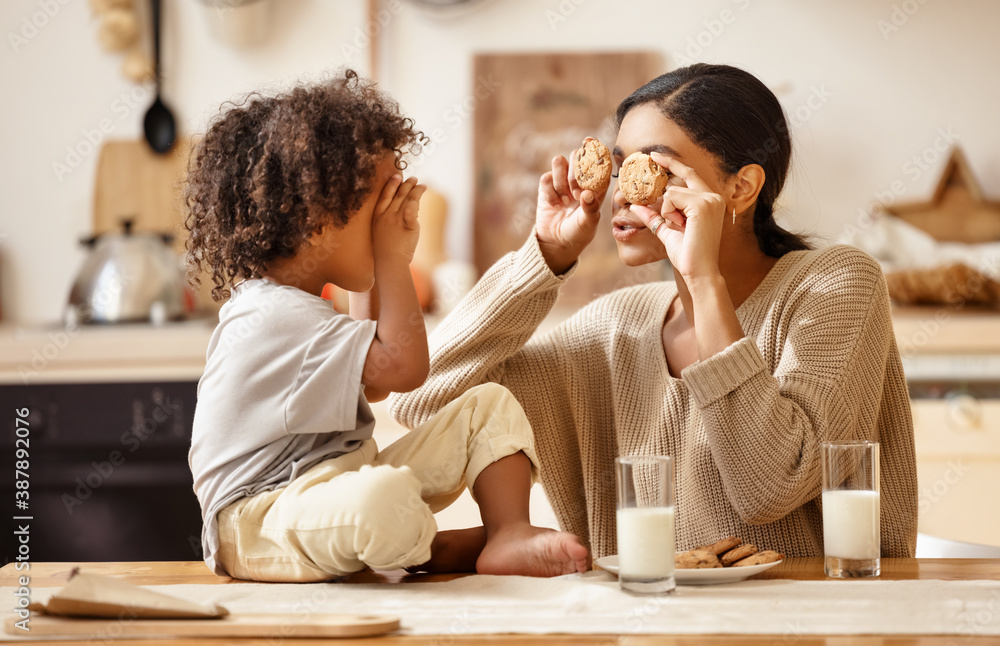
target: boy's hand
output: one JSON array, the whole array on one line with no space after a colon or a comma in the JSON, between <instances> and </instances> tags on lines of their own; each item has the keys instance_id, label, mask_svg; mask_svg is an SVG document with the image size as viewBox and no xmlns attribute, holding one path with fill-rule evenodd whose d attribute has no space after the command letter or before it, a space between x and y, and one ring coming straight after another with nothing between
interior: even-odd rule
<instances>
[{"instance_id":1,"label":"boy's hand","mask_svg":"<svg viewBox=\"0 0 1000 646\"><path fill-rule=\"evenodd\" d=\"M395 174L386 183L374 208L372 227L377 302L377 330L366 357L362 379L367 395L377 396L384 392L404 392L412 390L422 384L428 373L429 360L426 332L409 265L412 260L419 235L418 214L419 199L426 189L413 178L403 181L399 174Z\"/></svg>"},{"instance_id":2,"label":"boy's hand","mask_svg":"<svg viewBox=\"0 0 1000 646\"><path fill-rule=\"evenodd\" d=\"M420 198L425 191L427 186L417 184L417 178L412 177L403 182L400 174L394 174L384 187L375 208L373 218L373 246L376 264L382 261L395 259L408 265L413 257L419 236L418 211Z\"/></svg>"}]
</instances>

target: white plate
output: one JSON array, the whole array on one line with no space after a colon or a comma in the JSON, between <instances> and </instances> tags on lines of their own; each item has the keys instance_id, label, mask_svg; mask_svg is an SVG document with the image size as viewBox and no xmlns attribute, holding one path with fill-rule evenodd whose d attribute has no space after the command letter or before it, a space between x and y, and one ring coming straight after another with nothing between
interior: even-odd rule
<instances>
[{"instance_id":1,"label":"white plate","mask_svg":"<svg viewBox=\"0 0 1000 646\"><path fill-rule=\"evenodd\" d=\"M762 572L782 562L782 561L751 566L695 569L675 569L675 582L680 585L703 585L729 583L740 581ZM598 559L594 562L598 567L616 575L618 574L618 555L610 555Z\"/></svg>"}]
</instances>

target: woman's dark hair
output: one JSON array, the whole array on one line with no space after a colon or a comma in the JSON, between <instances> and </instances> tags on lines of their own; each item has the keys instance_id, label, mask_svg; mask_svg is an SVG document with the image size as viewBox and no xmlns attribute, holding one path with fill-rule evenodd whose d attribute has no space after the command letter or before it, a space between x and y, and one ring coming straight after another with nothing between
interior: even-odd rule
<instances>
[{"instance_id":1,"label":"woman's dark hair","mask_svg":"<svg viewBox=\"0 0 1000 646\"><path fill-rule=\"evenodd\" d=\"M214 285L211 296L218 301L230 296L229 287L239 280L260 276L274 259L292 257L304 241L327 226L344 226L372 189L376 166L386 153L395 152L397 168L405 169L404 154L419 152L427 137L415 130L413 121L401 115L397 103L349 68L333 80L309 87L301 86L270 98L256 93L220 112L191 155L185 193L189 278L197 284L200 269L210 272Z\"/></svg>"},{"instance_id":2,"label":"woman's dark hair","mask_svg":"<svg viewBox=\"0 0 1000 646\"><path fill-rule=\"evenodd\" d=\"M721 169L730 176L749 164L759 164L765 171L765 182L758 196L753 219L754 232L761 250L768 256L779 257L790 251L809 249L810 245L804 237L789 232L777 225L773 216L774 203L784 184L790 166L791 144L787 124L780 104L772 92L752 74L731 66L697 63L659 76L634 92L620 103L615 114L616 128L620 127L627 113L634 107L649 103L655 103L666 117L678 124L695 143L717 157Z\"/></svg>"}]
</instances>

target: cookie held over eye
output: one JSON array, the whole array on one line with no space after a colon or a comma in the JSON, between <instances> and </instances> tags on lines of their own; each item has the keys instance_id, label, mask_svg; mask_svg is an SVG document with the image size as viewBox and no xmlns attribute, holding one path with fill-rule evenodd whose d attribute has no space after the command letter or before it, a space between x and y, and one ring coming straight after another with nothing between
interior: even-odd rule
<instances>
[{"instance_id":1,"label":"cookie held over eye","mask_svg":"<svg viewBox=\"0 0 1000 646\"><path fill-rule=\"evenodd\" d=\"M585 190L590 190L598 194L604 193L608 188L610 184L612 169L612 160L608 148L595 138L587 137L582 146L577 152L575 175L578 185Z\"/></svg>"},{"instance_id":2,"label":"cookie held over eye","mask_svg":"<svg viewBox=\"0 0 1000 646\"><path fill-rule=\"evenodd\" d=\"M670 175L648 155L639 151L628 156L624 161L619 172L618 186L627 201L632 204L643 205L649 205L655 202L665 192Z\"/></svg>"}]
</instances>

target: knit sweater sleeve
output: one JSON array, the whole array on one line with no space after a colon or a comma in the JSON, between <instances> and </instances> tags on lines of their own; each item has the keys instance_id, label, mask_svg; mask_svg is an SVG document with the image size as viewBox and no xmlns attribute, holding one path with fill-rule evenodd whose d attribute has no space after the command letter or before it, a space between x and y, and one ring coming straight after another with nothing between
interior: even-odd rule
<instances>
[{"instance_id":1,"label":"knit sweater sleeve","mask_svg":"<svg viewBox=\"0 0 1000 646\"><path fill-rule=\"evenodd\" d=\"M466 390L487 381L504 385L520 403L534 431L535 450L541 463L550 467L541 471L541 481L562 528L591 543L586 493L596 485L585 474L579 435L579 417L596 408L605 428L612 424L609 382L605 380L581 385L574 380L574 367L582 363L596 368L591 373L605 374L607 361L599 335L593 335L585 312L578 313L548 334L532 336L554 305L560 287L576 268L556 277L546 265L533 231L521 249L502 257L434 331L430 338L431 362L428 378L418 390L390 396L390 413L407 428L416 427ZM580 389L592 394L581 401Z\"/></svg>"},{"instance_id":2,"label":"knit sweater sleeve","mask_svg":"<svg viewBox=\"0 0 1000 646\"><path fill-rule=\"evenodd\" d=\"M818 259L801 274L779 286L771 299L773 320L761 332L773 337L774 356L765 361L754 339L744 337L721 352L684 370L682 375L702 415L715 464L721 474L726 495L745 523L762 524L777 520L821 494L820 441L856 439L891 441L900 464L882 464L883 480L887 469L906 469L913 460L912 425L908 408L900 411L890 437L880 437L883 394L893 358L898 361L885 282L878 264L866 254L850 247L836 247L817 255ZM891 496L901 508L887 510L883 499L883 517L915 518L914 495Z\"/></svg>"},{"instance_id":3,"label":"knit sweater sleeve","mask_svg":"<svg viewBox=\"0 0 1000 646\"><path fill-rule=\"evenodd\" d=\"M431 362L428 378L421 387L409 393L393 394L390 398L390 412L401 424L413 429L468 389L485 382L494 382L508 387L522 403L541 392L540 384L555 387L564 374L560 367L560 355L551 335L542 340L528 342L556 301L559 288L575 269L559 276L554 275L545 263L533 231L519 251L507 254L493 265L456 307L436 328L429 339ZM517 374L511 374L510 366L515 363L522 366Z\"/></svg>"}]
</instances>

